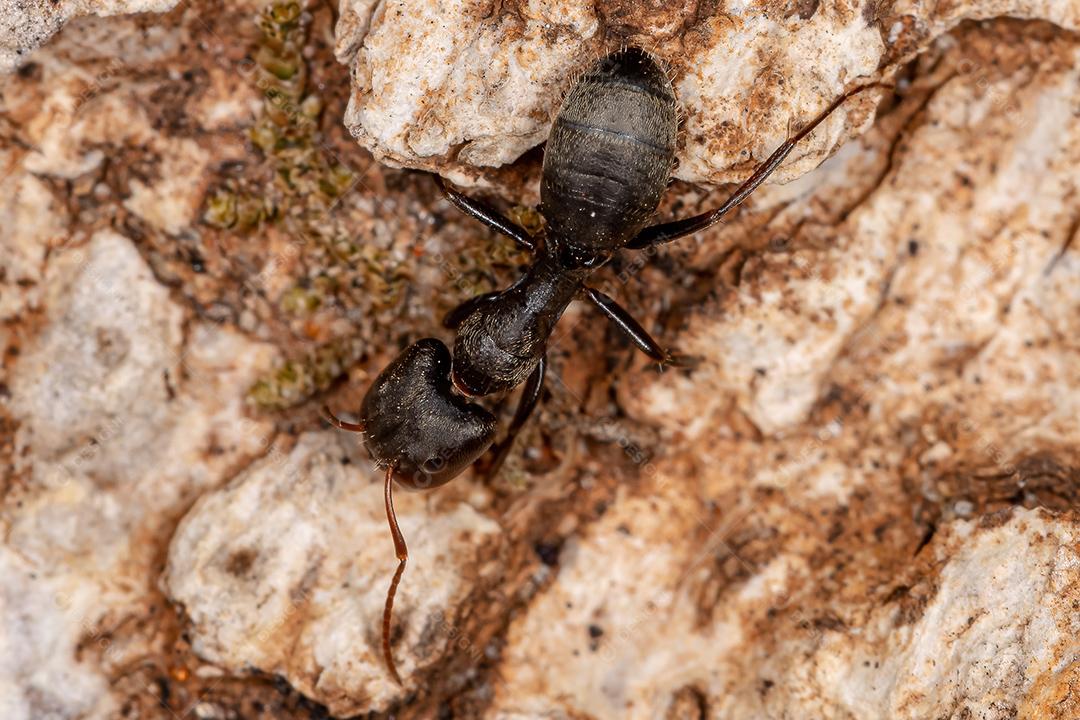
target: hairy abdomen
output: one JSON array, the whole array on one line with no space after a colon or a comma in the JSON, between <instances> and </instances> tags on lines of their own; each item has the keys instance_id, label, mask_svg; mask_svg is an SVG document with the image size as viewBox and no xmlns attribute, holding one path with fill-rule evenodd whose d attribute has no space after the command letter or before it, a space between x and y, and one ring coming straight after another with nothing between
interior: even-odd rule
<instances>
[{"instance_id":1,"label":"hairy abdomen","mask_svg":"<svg viewBox=\"0 0 1080 720\"><path fill-rule=\"evenodd\" d=\"M675 97L670 82L652 59L641 50L632 49L608 56L589 71L570 91L556 119L545 150L541 208L551 232L567 244L587 254L620 248L642 227L656 209L666 187L674 156L677 128Z\"/></svg>"}]
</instances>

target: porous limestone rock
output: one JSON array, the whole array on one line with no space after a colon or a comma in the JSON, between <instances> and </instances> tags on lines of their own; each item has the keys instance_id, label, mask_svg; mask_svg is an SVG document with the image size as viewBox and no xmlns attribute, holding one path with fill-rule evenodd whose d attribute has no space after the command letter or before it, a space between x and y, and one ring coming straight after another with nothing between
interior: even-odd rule
<instances>
[{"instance_id":1,"label":"porous limestone rock","mask_svg":"<svg viewBox=\"0 0 1080 720\"><path fill-rule=\"evenodd\" d=\"M551 342L548 391L499 478L487 483L470 473L433 492L396 497L412 557L400 591L394 645L405 686L392 685L379 657L380 613L395 559L382 514L381 480L355 437L325 427L316 411L324 401L343 414L358 407L365 385L406 342L440 332L439 314L467 297L513 281L522 258L439 199L428 178L377 166L338 125L349 99L345 69L330 58L330 8L310 4L313 31L302 44L309 90L325 108L316 130L290 136L305 153L275 158L263 122L273 89L248 58L283 69L259 42L254 7L195 3L162 18L78 18L0 86L0 710L2 718L301 718L371 712L403 717L884 718L1076 719L1080 685L1076 616L1080 447L1080 264L1075 237L1080 157L1080 51L1073 3L790 4L727 3L730 22L700 4L700 22L685 28L657 4L648 25L638 3L579 5L357 3L340 14L340 47L373 71L371 86L402 93L370 119L393 139L406 127L434 167L482 179L483 165L537 143L572 69L621 38L651 46L671 64L685 105L704 110L686 126L737 119L723 135L685 136L684 176L716 181L742 173L786 132L789 123L818 108L854 73L885 71L921 49L892 96L855 104L816 134L784 177L808 170L856 125L867 128L814 172L764 188L722 226L655 251L618 257L595 277L665 343L701 358L697 367L656 373L588 309L573 305ZM719 63L739 32L752 67L785 68L785 91L766 81L747 106L745 76L687 73L690 58ZM272 391L307 369L305 352L345 339L360 350L311 370L318 378L283 400ZM414 44L442 39L463 45L462 62L418 63L417 86L398 77ZM659 214L665 219L715 207L722 195L675 183ZM511 81L502 89L448 99L489 63ZM255 207L250 224L206 221L215 199ZM322 166L349 179L340 195L314 206ZM455 34L406 34L443 13ZM829 29L814 59L793 70L790 59ZM490 179L525 198L528 174ZM466 142L453 165L438 154ZM422 96L429 115L407 117Z\"/></svg>"},{"instance_id":2,"label":"porous limestone rock","mask_svg":"<svg viewBox=\"0 0 1080 720\"><path fill-rule=\"evenodd\" d=\"M345 122L361 144L383 162L444 173L461 182L478 182L482 169L506 165L543 142L569 83L595 58L623 44L639 44L657 56L669 69L683 113L682 135L674 176L695 183L724 183L741 179L789 135L858 83L889 77L935 37L966 20L1006 16L1048 20L1068 29L1080 30L1080 3L1075 0L980 0L953 3L846 0L841 2L752 0L724 4L689 2L594 2L590 0L491 3L485 0L425 3L342 0L336 38L338 59L351 65L353 89ZM815 166L870 122L871 98L859 98L843 108L775 175L775 181L791 180Z\"/></svg>"},{"instance_id":3,"label":"porous limestone rock","mask_svg":"<svg viewBox=\"0 0 1080 720\"><path fill-rule=\"evenodd\" d=\"M509 632L508 652L491 717L686 717L674 713L688 687L706 712L689 717L756 718L909 718L950 717L1011 718L1036 687L1051 686L1046 696L1074 694L1080 622L1074 607L1080 598L1080 517L1022 510L981 521L954 521L944 526L914 562L920 569L897 577L897 591L878 605L858 609L858 626L848 625L852 609L837 603L830 618L790 595L792 580L807 568L791 554L776 557L727 597L724 609L704 628L693 601L694 579L711 558L708 547L697 553L662 527L683 522L686 505L675 496L676 486L670 482L654 498L625 501L591 531L564 550L565 561L551 589ZM788 619L771 630L783 636L764 638L753 631L768 611ZM1069 709L1038 705L1045 717L1070 718ZM911 590L924 595L913 608Z\"/></svg>"},{"instance_id":4,"label":"porous limestone rock","mask_svg":"<svg viewBox=\"0 0 1080 720\"><path fill-rule=\"evenodd\" d=\"M203 497L183 520L172 541L164 581L168 594L183 606L192 623L195 650L208 659L229 668L255 667L287 677L295 687L327 704L335 715L347 716L376 707L384 707L401 692L385 671L380 636L384 596L396 562L383 508L375 500L382 474L356 448L356 438L327 431L302 435L291 452L274 451L223 490ZM404 623L404 636L395 643L402 676L408 680L420 666L438 659L449 628L445 616L454 612L477 580L475 548L500 528L463 501L433 509L434 497L399 492L395 502L398 520L411 551L410 567L396 595L396 621Z\"/></svg>"},{"instance_id":5,"label":"porous limestone rock","mask_svg":"<svg viewBox=\"0 0 1080 720\"><path fill-rule=\"evenodd\" d=\"M45 42L71 19L90 14L101 16L147 12L163 12L177 5L177 0L59 0L0 0L0 76L27 62L33 50Z\"/></svg>"},{"instance_id":6,"label":"porous limestone rock","mask_svg":"<svg viewBox=\"0 0 1080 720\"><path fill-rule=\"evenodd\" d=\"M114 628L146 614L152 601L153 570L158 551L152 541L173 524L173 517L206 487L215 485L241 458L262 452L269 424L242 417L242 393L235 390L266 357L266 352L228 329L199 323L183 328L183 312L155 279L128 239L106 230L76 246L54 250L40 284L43 291L34 308L42 328L30 342L17 344L18 356L6 381L12 390L7 409L18 428L0 525L3 529L0 649L6 668L0 683L0 716L18 720L45 717L104 717L118 705L108 691L107 675L139 655L140 642L129 648L112 637ZM78 655L99 657L96 665L77 662Z\"/></svg>"}]
</instances>

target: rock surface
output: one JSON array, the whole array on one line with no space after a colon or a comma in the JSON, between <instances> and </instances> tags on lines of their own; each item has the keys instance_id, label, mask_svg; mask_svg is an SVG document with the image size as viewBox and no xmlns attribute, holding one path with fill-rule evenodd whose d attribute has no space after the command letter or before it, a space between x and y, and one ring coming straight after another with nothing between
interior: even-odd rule
<instances>
[{"instance_id":1,"label":"rock surface","mask_svg":"<svg viewBox=\"0 0 1080 720\"><path fill-rule=\"evenodd\" d=\"M347 715L390 703L400 691L386 673L379 636L388 568L394 564L383 507L371 502L373 469L352 438L324 432L301 435L291 452L273 452L220 492L205 496L186 516L172 541L165 581L167 593L187 609L196 639L193 649L207 659L230 668L254 667L288 677L299 690L328 704L334 714ZM431 507L432 498L416 494L400 494L395 503L399 522L411 548L410 570L396 600L399 617L412 618L397 649L403 660L399 672L413 674L417 667L438 660L449 628L442 614L461 603L477 580L475 549L499 531L499 526L462 501ZM484 505L482 496L470 500Z\"/></svg>"},{"instance_id":2,"label":"rock surface","mask_svg":"<svg viewBox=\"0 0 1080 720\"><path fill-rule=\"evenodd\" d=\"M0 0L0 74L4 74L26 62L33 51L56 33L67 22L73 18L91 14L101 16L147 12L163 12L177 5L177 0L78 0Z\"/></svg>"},{"instance_id":3,"label":"rock surface","mask_svg":"<svg viewBox=\"0 0 1080 720\"><path fill-rule=\"evenodd\" d=\"M1080 526L1075 515L1063 518L1035 510L946 524L897 585L896 597L877 605L838 603L824 616L791 595L791 582L806 568L793 556L773 558L725 601L726 607L703 629L691 592L711 558L706 551L693 558L670 536L657 545L655 527L665 521L677 521L684 510L670 494L650 501L626 502L565 551L568 557L550 591L510 630L506 660L492 717L540 717L557 707L568 717L668 717L690 695L707 708L709 718L901 718L960 717L1017 718L1018 700L1031 697L1035 688L1051 687L1046 696L1075 694L1078 619L1074 607L1080 591ZM1028 708L1049 717L1070 718L1079 706L1072 700L1058 707L1028 701ZM787 617L772 627L767 638L750 632L768 612ZM546 624L554 614L563 618L554 633ZM641 521L649 511L658 518Z\"/></svg>"},{"instance_id":4,"label":"rock surface","mask_svg":"<svg viewBox=\"0 0 1080 720\"><path fill-rule=\"evenodd\" d=\"M1080 4L1073 0L978 0L956 3L851 1L834 3L757 0L723 4L691 2L598 2L578 0L538 3L477 0L420 4L343 0L337 30L337 55L352 68L353 87L345 122L358 140L382 162L445 173L464 183L485 177L480 169L506 165L543 142L567 87L589 62L624 43L648 48L668 66L685 118L674 177L695 183L724 183L739 180L798 127L857 84L890 76L930 41L963 21L1005 16L1047 20L1074 31L1080 28ZM814 167L870 122L871 99L864 97L844 108L775 177L789 181Z\"/></svg>"},{"instance_id":5,"label":"rock surface","mask_svg":"<svg viewBox=\"0 0 1080 720\"><path fill-rule=\"evenodd\" d=\"M702 5L697 26L635 20L643 4L572 5L486 7L440 4L457 33L404 36L428 11L393 3L354 4L335 18L327 8L193 4L160 17L76 18L0 88L0 718L305 718L370 712L398 717L1073 719L1080 715L1080 520L1075 511L1080 480L1080 261L1076 247L1080 144L1080 46L1073 3L895 3L875 14L860 6L729 4L730 23ZM857 130L820 169L762 190L723 226L652 253L622 256L597 278L658 336L703 360L695 370L656 373L589 309L572 306L552 342L549 390L500 478L488 484L469 474L430 494L398 494L398 510L413 555L399 594L394 646L405 686L393 685L380 662L379 617L395 560L382 515L381 479L354 438L324 426L316 408L355 409L369 380L406 341L441 332L437 317L462 299L511 282L523 257L440 200L428 178L375 165L339 122L359 102L330 41L337 24L336 51L393 78L392 42L464 42L466 62L424 64L431 122L409 119L409 82L378 117L388 138L423 140L433 155L389 160L433 165L528 198L535 157L500 173L476 159L507 161L539 140L570 66L614 40L650 37L672 65L731 47L743 27L750 67L782 66L818 32L835 31L820 66L786 76L787 95L765 82L745 119L729 88L761 74L715 75L698 91L673 67L694 126L739 116L739 131L699 144L687 131L682 169L712 183L746 172L745 139L757 158L779 140L795 112L818 107L851 75L898 72L899 92L831 120L787 169L788 179L805 172ZM676 182L659 213L666 219L712 208L723 196ZM461 90L485 55L511 79L487 101ZM442 145L474 147L448 165ZM461 115L446 115L451 90L462 93Z\"/></svg>"},{"instance_id":6,"label":"rock surface","mask_svg":"<svg viewBox=\"0 0 1080 720\"><path fill-rule=\"evenodd\" d=\"M105 716L117 708L102 675L76 660L80 654L98 654L103 668L116 667L131 659L130 651L112 639L113 629L127 617L145 614L157 549L152 540L169 530L173 516L201 492L220 483L237 461L260 451L258 432L267 433L270 424L242 418L242 396L231 389L251 380L251 371L267 351L242 340L232 331L211 325L182 328L182 309L170 301L128 239L105 230L78 247L53 251L42 281L40 332L19 350L19 359L7 381L14 390L8 408L16 424L11 484L6 487L3 526L4 593L0 609L4 619L0 650L9 666L0 681L0 716L13 718Z\"/></svg>"}]
</instances>

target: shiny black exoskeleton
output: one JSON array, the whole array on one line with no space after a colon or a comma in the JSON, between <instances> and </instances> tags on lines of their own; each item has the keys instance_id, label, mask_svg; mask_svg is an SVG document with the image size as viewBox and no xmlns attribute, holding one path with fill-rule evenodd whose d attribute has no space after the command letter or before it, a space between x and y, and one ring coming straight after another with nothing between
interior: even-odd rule
<instances>
[{"instance_id":1,"label":"shiny black exoskeleton","mask_svg":"<svg viewBox=\"0 0 1080 720\"><path fill-rule=\"evenodd\" d=\"M495 441L495 417L467 399L508 391L525 382L524 392L506 437L495 446L489 473L496 471L539 399L546 367L545 348L552 330L570 302L578 298L590 301L641 350L661 365L677 364L677 357L663 348L613 298L585 284L592 273L622 248L641 249L671 241L713 225L757 188L801 140L844 100L869 85L844 94L796 135L784 142L718 209L686 219L645 227L665 192L675 155L678 121L674 90L663 70L646 52L631 47L601 59L575 83L560 108L545 149L539 210L548 228L540 242L492 208L439 184L452 204L531 251L534 258L522 277L508 289L472 298L448 314L444 324L457 331L452 355L440 341L428 337L409 347L375 379L364 400L359 424L344 423L326 412L337 427L365 433L365 445L376 460L386 467L385 504L400 563L388 594L383 621L383 651L391 674L398 680L388 641L393 597L407 558L407 550L394 516L391 493L393 481L413 490L445 484L480 457Z\"/></svg>"}]
</instances>

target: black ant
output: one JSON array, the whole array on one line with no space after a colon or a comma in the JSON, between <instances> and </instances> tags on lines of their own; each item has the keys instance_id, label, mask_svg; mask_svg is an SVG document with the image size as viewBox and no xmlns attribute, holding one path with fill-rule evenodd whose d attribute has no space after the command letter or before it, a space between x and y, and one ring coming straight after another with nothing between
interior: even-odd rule
<instances>
[{"instance_id":1,"label":"black ant","mask_svg":"<svg viewBox=\"0 0 1080 720\"><path fill-rule=\"evenodd\" d=\"M443 325L456 331L453 355L440 340L425 337L407 348L376 378L363 400L359 424L343 422L324 407L329 422L341 429L364 433L364 443L377 462L386 467L384 502L399 564L388 591L383 615L382 642L384 658L394 680L400 684L389 641L394 597L409 555L393 509L392 481L412 490L433 488L448 482L477 460L495 441L496 419L490 412L466 399L510 391L524 381L526 385L505 439L495 445L488 476L495 474L539 400L546 370L545 347L552 330L571 301L580 297L592 303L637 347L662 367L683 364L683 359L662 346L615 300L585 282L620 249L639 250L666 243L712 226L754 191L781 163L794 147L851 95L882 84L865 85L845 93L805 127L780 145L719 208L690 218L644 227L661 201L675 157L678 123L676 100L672 84L657 63L645 51L630 47L603 58L578 80L565 99L556 118L544 152L540 212L548 225L542 244L495 209L438 183L452 205L513 240L534 257L522 277L507 290L478 295L447 314Z\"/></svg>"}]
</instances>

